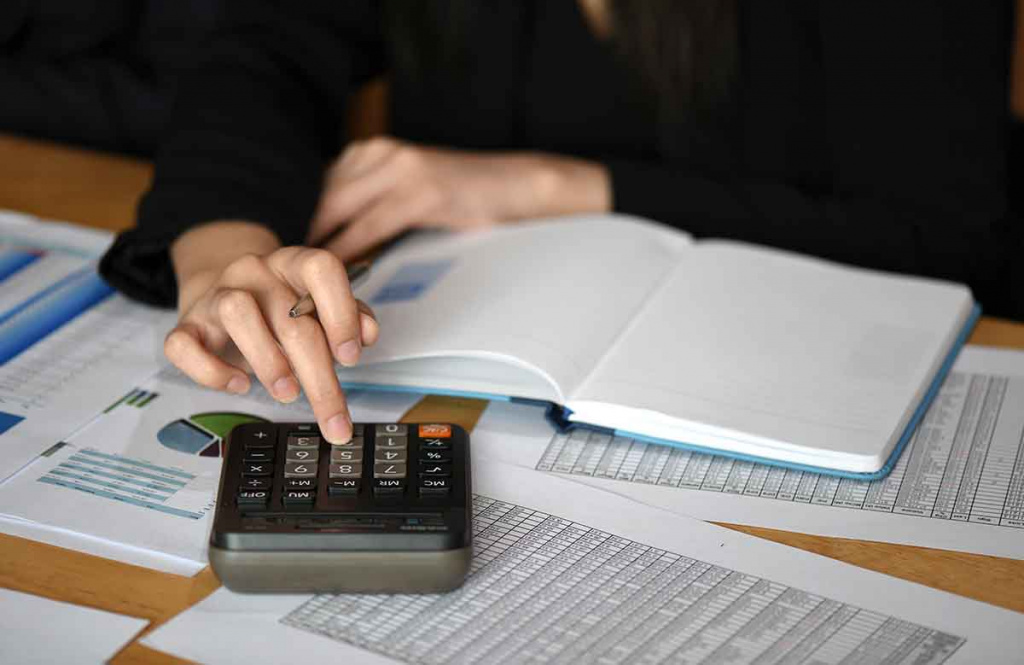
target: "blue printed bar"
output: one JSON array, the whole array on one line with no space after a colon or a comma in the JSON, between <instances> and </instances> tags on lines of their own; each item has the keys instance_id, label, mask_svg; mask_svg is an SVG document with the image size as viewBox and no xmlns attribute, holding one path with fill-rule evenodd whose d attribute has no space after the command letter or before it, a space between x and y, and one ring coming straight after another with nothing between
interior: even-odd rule
<instances>
[{"instance_id":1,"label":"blue printed bar","mask_svg":"<svg viewBox=\"0 0 1024 665\"><path fill-rule=\"evenodd\" d=\"M111 295L115 292L95 273L94 267L74 273L52 287L18 306L0 318L0 364L6 363L36 343Z\"/></svg>"}]
</instances>

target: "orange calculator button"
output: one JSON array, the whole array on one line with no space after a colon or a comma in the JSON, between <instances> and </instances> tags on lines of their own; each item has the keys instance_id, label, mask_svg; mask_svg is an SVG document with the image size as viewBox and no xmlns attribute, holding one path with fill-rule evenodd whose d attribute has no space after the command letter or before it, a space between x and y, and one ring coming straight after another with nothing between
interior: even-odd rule
<instances>
[{"instance_id":1,"label":"orange calculator button","mask_svg":"<svg viewBox=\"0 0 1024 665\"><path fill-rule=\"evenodd\" d=\"M418 430L419 436L422 437L445 438L451 437L451 428L449 425L437 424L420 424Z\"/></svg>"}]
</instances>

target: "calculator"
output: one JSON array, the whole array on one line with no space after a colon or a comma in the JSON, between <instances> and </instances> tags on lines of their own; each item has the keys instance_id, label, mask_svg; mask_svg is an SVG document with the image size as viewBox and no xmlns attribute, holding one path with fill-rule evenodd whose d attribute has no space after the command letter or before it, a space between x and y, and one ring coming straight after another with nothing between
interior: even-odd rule
<instances>
[{"instance_id":1,"label":"calculator","mask_svg":"<svg viewBox=\"0 0 1024 665\"><path fill-rule=\"evenodd\" d=\"M472 537L469 435L459 426L446 423L355 423L352 440L340 445L327 443L314 423L245 423L234 428L228 438L210 539L209 556L214 571L226 588L243 592L433 593L453 589L462 583L470 568Z\"/></svg>"}]
</instances>

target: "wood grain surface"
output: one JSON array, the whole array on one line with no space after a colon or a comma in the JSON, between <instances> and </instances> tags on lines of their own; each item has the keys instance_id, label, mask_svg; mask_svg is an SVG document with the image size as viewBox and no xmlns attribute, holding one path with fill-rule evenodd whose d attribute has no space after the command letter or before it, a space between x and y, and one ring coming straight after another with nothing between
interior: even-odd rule
<instances>
[{"instance_id":1,"label":"wood grain surface","mask_svg":"<svg viewBox=\"0 0 1024 665\"><path fill-rule=\"evenodd\" d=\"M0 209L19 210L43 217L114 230L127 228L132 222L136 202L151 180L152 166L141 161L0 135ZM81 553L0 534L0 585L24 592L147 619L151 629L209 595L219 585L209 568L191 579L122 564ZM842 561L1018 611L1024 612L1024 561L898 545L823 537L747 526L723 525L737 530ZM471 429L486 404L480 400L428 397L407 412L406 420L450 420ZM971 343L1024 349L1024 324L984 317L970 338ZM135 641L115 657L113 663L175 663L181 661L146 648Z\"/></svg>"}]
</instances>

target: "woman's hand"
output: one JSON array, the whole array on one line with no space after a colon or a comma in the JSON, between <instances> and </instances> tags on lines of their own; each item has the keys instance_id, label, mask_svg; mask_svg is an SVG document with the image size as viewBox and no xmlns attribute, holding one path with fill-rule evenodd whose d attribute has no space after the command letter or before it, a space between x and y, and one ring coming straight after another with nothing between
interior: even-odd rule
<instances>
[{"instance_id":1,"label":"woman's hand","mask_svg":"<svg viewBox=\"0 0 1024 665\"><path fill-rule=\"evenodd\" d=\"M243 394L251 387L246 367L250 368L274 398L285 403L296 399L304 388L324 437L332 442L348 441L352 431L347 405L334 370L334 360L348 366L357 363L362 346L375 343L379 330L370 308L353 297L342 262L329 251L299 247L279 247L275 237L265 229L251 224L226 222L203 226L184 234L171 248L179 283L179 323L166 338L164 350L171 362L196 382L208 387ZM318 315L289 318L289 310L304 293L312 295Z\"/></svg>"},{"instance_id":2,"label":"woman's hand","mask_svg":"<svg viewBox=\"0 0 1024 665\"><path fill-rule=\"evenodd\" d=\"M307 241L316 245L338 232L325 247L345 261L411 228L438 227L463 230L489 226L509 220L574 213L607 211L611 204L609 177L603 165L577 159L537 153L482 153L425 147L383 137L351 144L329 170L321 199Z\"/></svg>"}]
</instances>

